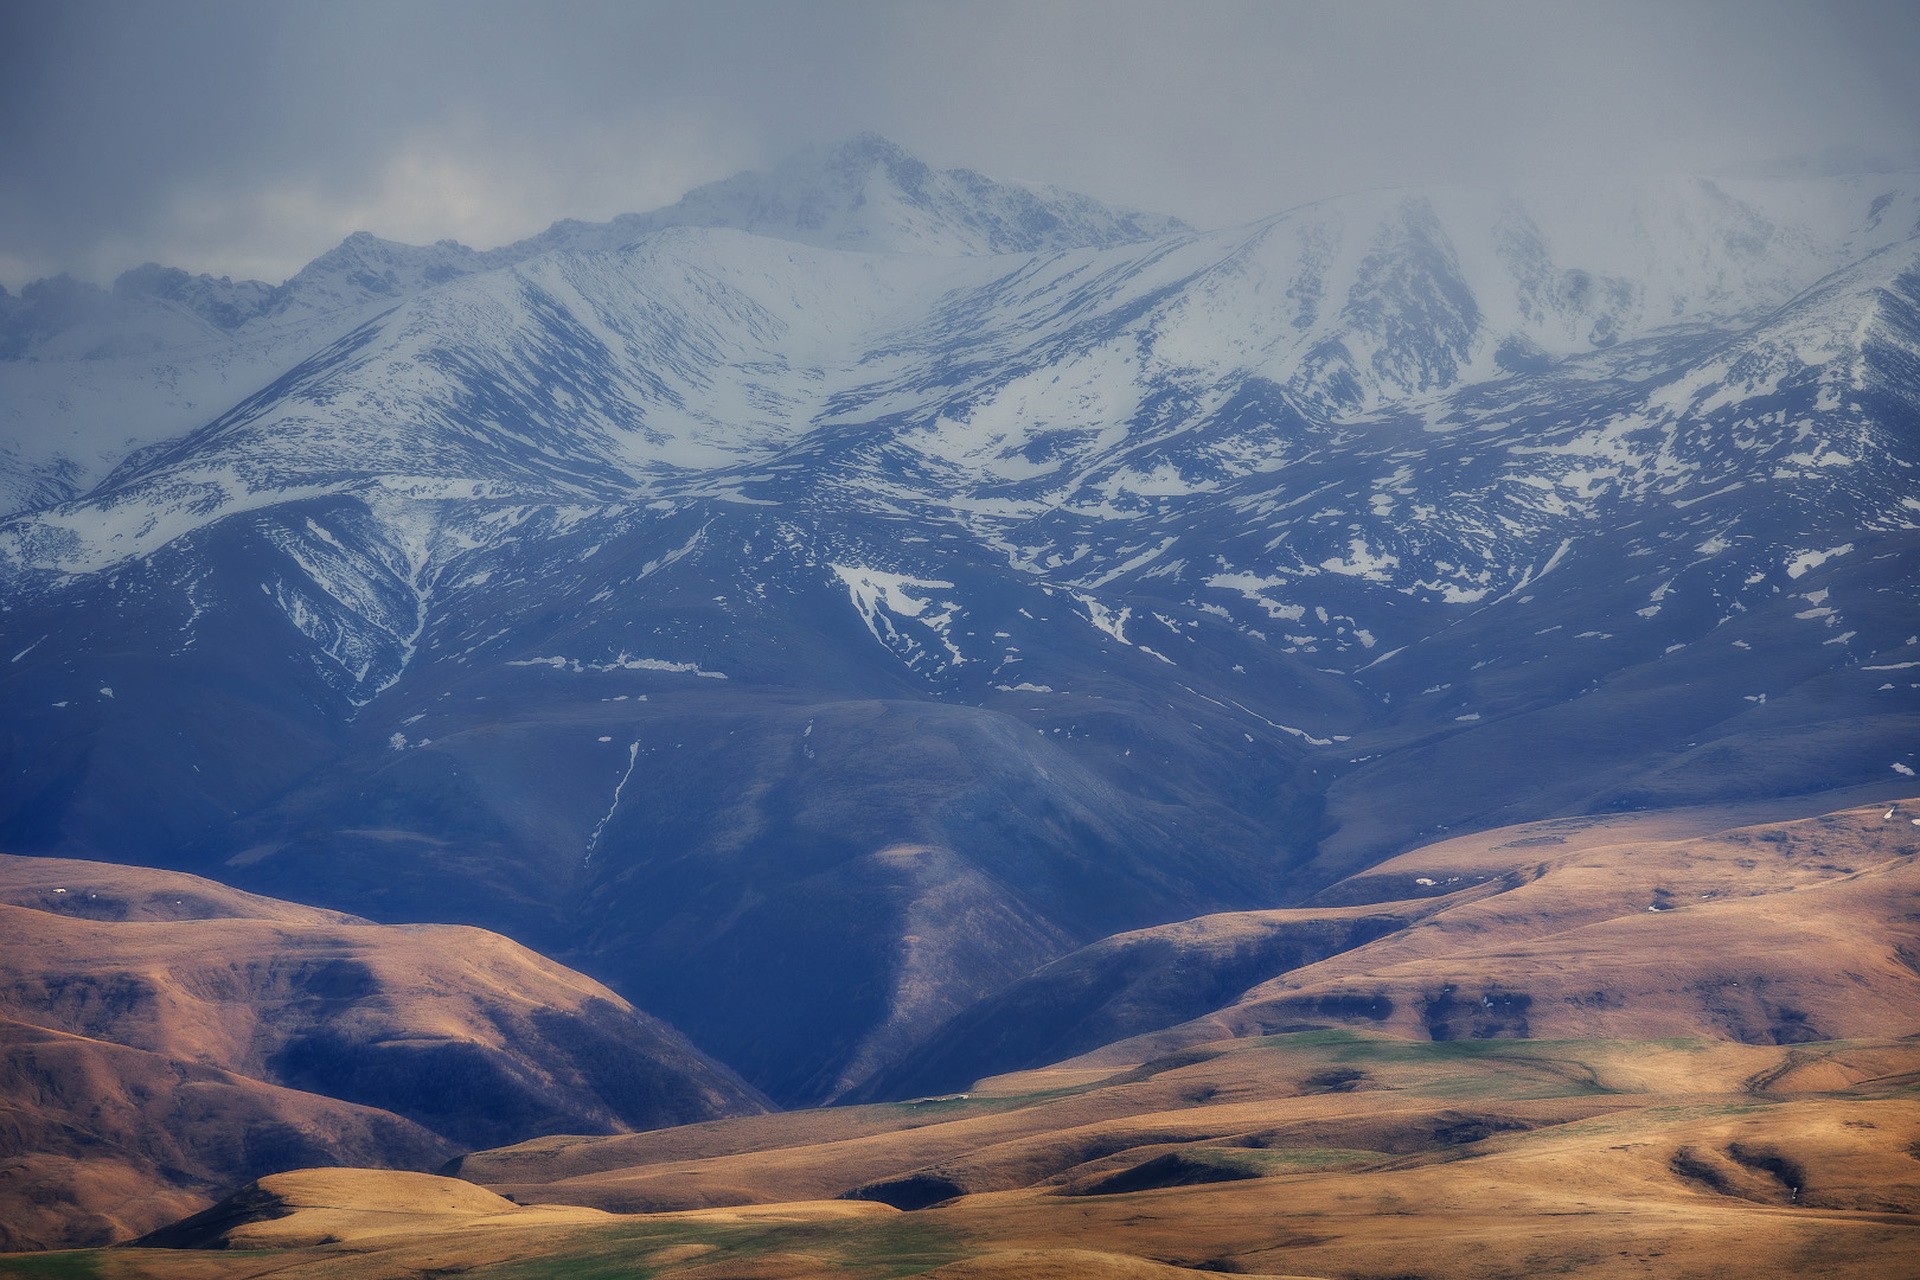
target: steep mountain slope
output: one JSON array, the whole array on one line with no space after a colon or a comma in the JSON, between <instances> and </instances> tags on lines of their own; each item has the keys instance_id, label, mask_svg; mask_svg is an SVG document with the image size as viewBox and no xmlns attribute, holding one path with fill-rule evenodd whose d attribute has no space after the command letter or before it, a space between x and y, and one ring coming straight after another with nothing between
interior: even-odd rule
<instances>
[{"instance_id":1,"label":"steep mountain slope","mask_svg":"<svg viewBox=\"0 0 1920 1280\"><path fill-rule=\"evenodd\" d=\"M194 432L143 452L90 492L0 526L0 699L11 725L0 835L14 850L113 851L379 917L481 923L586 967L787 1102L833 1098L889 1071L944 1022L1065 953L1115 934L1209 913L1284 908L1436 831L1581 812L1821 791L1915 768L1916 355L1920 333L1914 189L1865 179L1364 195L1293 211L1249 228L1131 242L1126 227L1064 219L1094 246L994 257L842 252L731 230L556 231L547 251L433 282L395 269L389 307ZM793 236L817 193L791 173L712 190L687 204ZM926 174L915 209L948 229L997 224L1004 201ZM905 172L890 154L821 177ZM876 226L840 205L821 227Z\"/></svg>"},{"instance_id":2,"label":"steep mountain slope","mask_svg":"<svg viewBox=\"0 0 1920 1280\"><path fill-rule=\"evenodd\" d=\"M5 1244L18 1247L98 1242L147 1230L242 1179L323 1162L432 1167L464 1147L544 1132L612 1131L759 1110L758 1096L679 1037L596 983L477 929L385 926L230 890L197 877L69 860L0 858L0 1072L5 1074Z\"/></svg>"},{"instance_id":3,"label":"steep mountain slope","mask_svg":"<svg viewBox=\"0 0 1920 1280\"><path fill-rule=\"evenodd\" d=\"M1044 1066L1138 1034L1156 1032L1211 1012L1266 979L1404 929L1423 909L1405 902L1369 907L1227 913L1114 935L1041 966L1008 987L975 1004L916 1046L913 1053L863 1082L848 1100L929 1095L967 1088L981 1078Z\"/></svg>"}]
</instances>

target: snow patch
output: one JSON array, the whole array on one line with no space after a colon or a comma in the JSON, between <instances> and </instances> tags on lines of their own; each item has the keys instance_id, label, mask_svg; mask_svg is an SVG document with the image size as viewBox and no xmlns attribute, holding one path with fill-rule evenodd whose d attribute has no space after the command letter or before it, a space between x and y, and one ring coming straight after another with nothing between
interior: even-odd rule
<instances>
[{"instance_id":1,"label":"snow patch","mask_svg":"<svg viewBox=\"0 0 1920 1280\"><path fill-rule=\"evenodd\" d=\"M955 603L935 601L933 593L952 590L953 582L918 578L860 566L833 564L828 566L848 591L852 603L873 637L886 648L900 654L912 668L927 651L916 635L895 624L896 620L913 622L931 632L945 654L944 665L958 666L967 660L950 635L960 607Z\"/></svg>"},{"instance_id":2,"label":"snow patch","mask_svg":"<svg viewBox=\"0 0 1920 1280\"><path fill-rule=\"evenodd\" d=\"M1824 551L1811 549L1798 551L1789 556L1785 565L1789 578L1797 579L1833 558L1850 553L1854 550L1854 544L1847 543Z\"/></svg>"},{"instance_id":3,"label":"snow patch","mask_svg":"<svg viewBox=\"0 0 1920 1280\"><path fill-rule=\"evenodd\" d=\"M543 656L506 662L507 666L520 667L545 666L574 673L605 672L622 670L690 674L699 678L724 680L728 678L725 673L706 670L693 663L642 657L632 657L623 652L617 658L606 662L584 663L577 659L560 656Z\"/></svg>"},{"instance_id":4,"label":"snow patch","mask_svg":"<svg viewBox=\"0 0 1920 1280\"><path fill-rule=\"evenodd\" d=\"M1131 615L1131 607L1123 606L1116 611L1091 596L1073 592L1073 598L1087 609L1086 619L1097 629L1123 645L1130 645L1123 630Z\"/></svg>"},{"instance_id":5,"label":"snow patch","mask_svg":"<svg viewBox=\"0 0 1920 1280\"><path fill-rule=\"evenodd\" d=\"M1263 609L1271 619L1286 621L1300 621L1307 611L1303 605L1278 601L1265 594L1270 590L1287 585L1287 579L1275 577L1263 577L1247 572L1216 573L1206 580L1206 585L1219 589L1235 591Z\"/></svg>"}]
</instances>

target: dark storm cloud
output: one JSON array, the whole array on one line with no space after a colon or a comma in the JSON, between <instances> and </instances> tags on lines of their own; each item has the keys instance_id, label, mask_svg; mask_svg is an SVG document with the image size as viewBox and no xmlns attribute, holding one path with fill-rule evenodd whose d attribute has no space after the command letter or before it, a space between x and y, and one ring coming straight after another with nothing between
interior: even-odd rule
<instances>
[{"instance_id":1,"label":"dark storm cloud","mask_svg":"<svg viewBox=\"0 0 1920 1280\"><path fill-rule=\"evenodd\" d=\"M146 258L277 280L354 228L415 241L448 235L487 245L534 231L559 216L601 217L670 201L688 187L809 142L876 128L937 163L1062 184L1217 225L1359 186L1562 170L1701 169L1835 146L1910 153L1920 137L1919 24L1905 4L1588 4L918 3L603 4L407 3L0 3L0 278L10 283L60 268L99 278Z\"/></svg>"}]
</instances>

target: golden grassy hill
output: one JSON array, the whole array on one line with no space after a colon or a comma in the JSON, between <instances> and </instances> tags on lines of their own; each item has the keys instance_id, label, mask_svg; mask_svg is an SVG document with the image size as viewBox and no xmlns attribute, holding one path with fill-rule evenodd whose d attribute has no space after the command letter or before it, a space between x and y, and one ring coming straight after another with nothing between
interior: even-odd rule
<instances>
[{"instance_id":1,"label":"golden grassy hill","mask_svg":"<svg viewBox=\"0 0 1920 1280\"><path fill-rule=\"evenodd\" d=\"M1473 885L1404 931L1256 985L1222 1010L1141 1044L1111 1046L1095 1058L1122 1061L1178 1044L1313 1025L1367 1025L1397 1034L1449 1039L1495 1036L1631 1037L1702 1035L1762 1044L1920 1032L1920 1027L1920 804L1909 800L1683 839L1582 840L1577 821L1509 830L1504 840L1477 839L1405 855L1368 874L1391 883L1397 877Z\"/></svg>"},{"instance_id":2,"label":"golden grassy hill","mask_svg":"<svg viewBox=\"0 0 1920 1280\"><path fill-rule=\"evenodd\" d=\"M1775 1047L1706 1041L1428 1042L1336 1030L1219 1043L1073 1088L725 1121L691 1130L528 1144L468 1159L464 1170L525 1208L479 1198L433 1213L383 1183L363 1192L306 1195L276 1228L238 1222L214 1243L267 1251L122 1250L72 1258L95 1274L134 1277L407 1277L436 1270L517 1280L582 1276L755 1277L1045 1276L1153 1280L1217 1274L1509 1280L1549 1273L1591 1277L1775 1275L1784 1264L1820 1277L1899 1277L1920 1237L1920 1043L1902 1040ZM649 1195L665 1206L683 1181L765 1197L769 1204L606 1216ZM947 1195L911 1212L864 1200L821 1200L825 1188L890 1196L941 1182ZM689 1156L685 1140L701 1135L732 1154Z\"/></svg>"},{"instance_id":3,"label":"golden grassy hill","mask_svg":"<svg viewBox=\"0 0 1920 1280\"><path fill-rule=\"evenodd\" d=\"M468 1182L416 1172L345 1168L314 1168L271 1175L251 1183L211 1207L134 1242L144 1247L184 1249L246 1249L291 1248L444 1232L517 1212L514 1203ZM592 1211L580 1211L580 1219L592 1220Z\"/></svg>"},{"instance_id":4,"label":"golden grassy hill","mask_svg":"<svg viewBox=\"0 0 1920 1280\"><path fill-rule=\"evenodd\" d=\"M76 918L104 921L158 921L248 919L304 924L363 925L370 921L349 914L301 905L241 891L197 876L133 866L72 859L7 856L0 863L0 903Z\"/></svg>"},{"instance_id":5,"label":"golden grassy hill","mask_svg":"<svg viewBox=\"0 0 1920 1280\"><path fill-rule=\"evenodd\" d=\"M463 1147L558 1130L612 1132L762 1109L757 1095L674 1033L594 982L485 930L447 926L384 926L236 892L189 875L61 860L0 857L0 1125L0 1242L12 1247L103 1240L146 1231L250 1177L305 1165L340 1163L433 1167Z\"/></svg>"},{"instance_id":6,"label":"golden grassy hill","mask_svg":"<svg viewBox=\"0 0 1920 1280\"><path fill-rule=\"evenodd\" d=\"M0 1249L41 1248L124 1239L197 1209L241 1171L327 1162L434 1167L457 1149L444 1138L391 1113L277 1085L179 1057L0 1018Z\"/></svg>"},{"instance_id":7,"label":"golden grassy hill","mask_svg":"<svg viewBox=\"0 0 1920 1280\"><path fill-rule=\"evenodd\" d=\"M1476 974L1466 969L1445 976L1397 975L1395 984L1374 981L1398 963L1424 959L1459 966L1475 949L1562 935L1582 926L1670 913L1688 905L1797 890L1900 857L1920 842L1910 806L1890 820L1884 804L1828 815L1799 800L1554 820L1458 837L1414 851L1333 886L1302 908L1217 914L1117 935L1065 955L961 1013L922 1043L910 1060L874 1078L849 1101L960 1091L978 1078L1080 1058L1091 1068L1106 1068L1223 1036L1326 1025L1374 1026L1407 1035L1526 1034L1526 992L1470 990ZM1809 1012L1781 993L1721 1011L1672 1009L1668 1022L1633 1031L1634 1012L1611 1024L1563 1018L1540 1033L1569 1035L1704 1034L1769 1038L1876 1032L1856 1011L1826 1025L1799 1026L1790 1014ZM1896 1001L1907 995L1898 972L1875 980ZM1663 924L1658 947L1680 930Z\"/></svg>"}]
</instances>

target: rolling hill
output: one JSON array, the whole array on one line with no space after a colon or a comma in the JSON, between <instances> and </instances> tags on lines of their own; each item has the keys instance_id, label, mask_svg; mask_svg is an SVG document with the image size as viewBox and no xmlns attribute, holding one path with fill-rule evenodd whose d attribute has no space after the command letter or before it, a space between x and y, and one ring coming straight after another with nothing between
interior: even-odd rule
<instances>
[{"instance_id":1,"label":"rolling hill","mask_svg":"<svg viewBox=\"0 0 1920 1280\"><path fill-rule=\"evenodd\" d=\"M596 983L476 928L388 926L237 892L192 876L78 861L0 857L0 1032L5 1124L0 1156L5 1248L105 1242L152 1229L246 1178L325 1163L429 1169L473 1145L539 1133L624 1130L761 1110L760 1097L669 1029Z\"/></svg>"}]
</instances>

